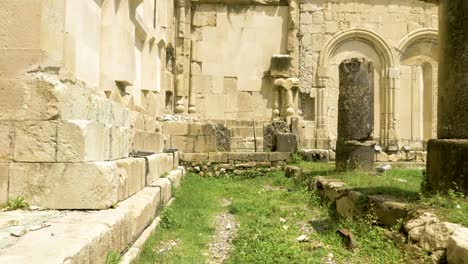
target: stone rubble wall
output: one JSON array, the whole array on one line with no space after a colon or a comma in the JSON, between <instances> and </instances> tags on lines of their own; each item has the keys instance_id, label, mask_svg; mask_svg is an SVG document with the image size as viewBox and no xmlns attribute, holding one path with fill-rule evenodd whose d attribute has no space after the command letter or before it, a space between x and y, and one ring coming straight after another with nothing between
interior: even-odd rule
<instances>
[{"instance_id":1,"label":"stone rubble wall","mask_svg":"<svg viewBox=\"0 0 468 264\"><path fill-rule=\"evenodd\" d=\"M261 172L265 172L275 170L281 170L283 165L291 156L291 152L211 152L209 153L181 153L180 159L182 164L187 167L187 170L203 176L220 176L228 173L239 174L246 170L256 170Z\"/></svg>"}]
</instances>

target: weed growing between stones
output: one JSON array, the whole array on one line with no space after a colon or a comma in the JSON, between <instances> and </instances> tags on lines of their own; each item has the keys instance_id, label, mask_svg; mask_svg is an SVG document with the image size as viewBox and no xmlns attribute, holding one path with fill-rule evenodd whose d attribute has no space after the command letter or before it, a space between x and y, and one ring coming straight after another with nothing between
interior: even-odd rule
<instances>
[{"instance_id":1,"label":"weed growing between stones","mask_svg":"<svg viewBox=\"0 0 468 264\"><path fill-rule=\"evenodd\" d=\"M108 253L106 257L105 264L116 264L120 263L121 259L121 255L117 252L113 251L108 252Z\"/></svg>"},{"instance_id":2,"label":"weed growing between stones","mask_svg":"<svg viewBox=\"0 0 468 264\"><path fill-rule=\"evenodd\" d=\"M26 209L29 205L25 198L21 196L19 196L10 199L7 204L7 209L10 210Z\"/></svg>"}]
</instances>

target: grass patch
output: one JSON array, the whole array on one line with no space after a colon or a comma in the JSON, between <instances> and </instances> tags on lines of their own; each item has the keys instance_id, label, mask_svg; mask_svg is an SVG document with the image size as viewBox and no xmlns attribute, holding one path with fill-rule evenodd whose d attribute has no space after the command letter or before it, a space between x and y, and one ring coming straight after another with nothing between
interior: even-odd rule
<instances>
[{"instance_id":1,"label":"grass patch","mask_svg":"<svg viewBox=\"0 0 468 264\"><path fill-rule=\"evenodd\" d=\"M121 256L118 252L112 251L108 252L108 253L106 257L105 264L119 264L121 260Z\"/></svg>"},{"instance_id":2,"label":"grass patch","mask_svg":"<svg viewBox=\"0 0 468 264\"><path fill-rule=\"evenodd\" d=\"M147 242L138 263L203 263L207 260L203 253L206 253L213 233L213 216L225 210L219 200L228 199L232 202L226 209L235 216L239 225L231 254L226 263L230 264L245 263L322 263L331 252L336 263L403 263L403 257L400 251L384 237L382 230L372 228L368 223L342 220L333 213L328 204L323 204L317 196L313 195L303 186L291 179L285 178L282 172L266 173L260 177L248 177L202 178L188 173L172 207L162 213L161 227ZM360 248L354 253L347 250L336 231L340 228L346 228L355 234ZM158 247L165 241L178 240L178 245L166 252L159 252ZM309 235L311 242L299 243L294 239L303 234ZM316 248L313 243L322 245Z\"/></svg>"},{"instance_id":3,"label":"grass patch","mask_svg":"<svg viewBox=\"0 0 468 264\"><path fill-rule=\"evenodd\" d=\"M461 224L466 227L468 227L468 201L462 193L458 193L454 191L449 191L447 195L436 194L434 195L426 194L420 198L422 199L417 203L412 204L412 208L416 209L429 211L433 211L442 219L454 223Z\"/></svg>"},{"instance_id":4,"label":"grass patch","mask_svg":"<svg viewBox=\"0 0 468 264\"><path fill-rule=\"evenodd\" d=\"M300 162L299 166L305 170L311 171L310 176L323 176L329 178L338 179L343 181L356 190L368 195L377 194L385 194L397 197L407 201L414 201L419 199L420 195L420 187L423 180L423 174L421 170L417 169L402 169L398 168L392 169L381 175L377 175L374 173L369 173L360 171L356 171L341 173L334 170L334 164L305 162Z\"/></svg>"},{"instance_id":5,"label":"grass patch","mask_svg":"<svg viewBox=\"0 0 468 264\"><path fill-rule=\"evenodd\" d=\"M384 194L396 197L410 203L411 208L415 210L420 210L431 211L437 215L443 220L468 226L468 203L463 194L452 191L445 195L437 194L424 193L421 189L424 179L423 171L419 169L410 169L394 168L381 175L357 171L342 173L334 171L334 164L328 163L317 163L301 161L297 164L304 170L309 171L308 176L311 177L322 176L341 180L354 189L368 195L377 194Z\"/></svg>"}]
</instances>

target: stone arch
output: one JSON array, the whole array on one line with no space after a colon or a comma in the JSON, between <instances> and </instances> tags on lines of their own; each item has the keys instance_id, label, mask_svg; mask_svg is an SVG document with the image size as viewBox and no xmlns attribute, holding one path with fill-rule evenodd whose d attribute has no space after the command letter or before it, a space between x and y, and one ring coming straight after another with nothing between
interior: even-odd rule
<instances>
[{"instance_id":1,"label":"stone arch","mask_svg":"<svg viewBox=\"0 0 468 264\"><path fill-rule=\"evenodd\" d=\"M397 59L399 63L401 58L404 54L405 54L408 48L419 42L426 41L432 42L436 44L438 44L438 32L436 29L428 28L422 28L424 29L419 29L409 33L401 39L397 48Z\"/></svg>"},{"instance_id":2,"label":"stone arch","mask_svg":"<svg viewBox=\"0 0 468 264\"><path fill-rule=\"evenodd\" d=\"M319 56L318 63L317 82L318 86L317 93L317 138L328 137L332 137L333 132L327 130L334 128L328 123L327 111L328 107L327 104L332 103L332 98L324 98L331 92L325 92L325 89L333 86L332 65L334 62L336 54L340 52L340 48L354 42L361 43L368 51L364 57L368 57L372 53L372 58L378 66L378 70L376 69L378 83L376 87L377 91L376 96L379 103L376 106L379 118L376 118L376 128L377 136L385 140L388 136L388 128L389 120L394 117L387 116L391 112L389 108L389 100L390 96L387 94L392 84L389 78L391 70L395 64L394 56L391 47L385 39L377 33L369 29L357 28L353 28L341 32L335 35L325 43L324 47ZM360 54L360 52L351 51L350 53Z\"/></svg>"},{"instance_id":3,"label":"stone arch","mask_svg":"<svg viewBox=\"0 0 468 264\"><path fill-rule=\"evenodd\" d=\"M386 65L391 68L394 64L394 58L391 47L384 38L377 33L369 29L359 28L354 28L352 29L345 30L335 35L325 43L324 47L322 51L319 56L318 65L319 69L327 66L333 53L341 44L350 40L359 40L364 42L372 46L381 57L382 61L382 65Z\"/></svg>"},{"instance_id":4,"label":"stone arch","mask_svg":"<svg viewBox=\"0 0 468 264\"><path fill-rule=\"evenodd\" d=\"M402 38L397 48L397 62L399 65L400 73L399 84L401 92L398 98L399 110L400 136L403 144L409 144L419 148L423 148L423 142L436 137L437 114L437 98L438 58L438 30L429 28L424 28L411 32Z\"/></svg>"}]
</instances>

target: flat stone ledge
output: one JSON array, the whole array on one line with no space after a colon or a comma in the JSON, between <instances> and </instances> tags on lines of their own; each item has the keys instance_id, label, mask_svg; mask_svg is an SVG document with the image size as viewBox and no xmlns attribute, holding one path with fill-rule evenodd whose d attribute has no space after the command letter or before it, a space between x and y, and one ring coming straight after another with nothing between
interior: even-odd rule
<instances>
[{"instance_id":1,"label":"flat stone ledge","mask_svg":"<svg viewBox=\"0 0 468 264\"><path fill-rule=\"evenodd\" d=\"M115 209L96 211L17 211L0 213L0 223L5 223L0 228L0 237L9 236L9 230L5 231L5 227L20 224L15 221L15 217L23 218L22 214L31 214L36 215L36 222L43 224L42 228L37 229L30 226L23 226L29 232L7 244L0 244L0 263L28 264L33 263L64 263L71 264L78 263L82 264L103 263L109 251L123 252L133 243L126 255L138 256L145 241L156 227L158 222L156 215L160 208L165 204L166 206L171 204L172 191L169 179L159 179L158 181L167 183L144 188L126 200L117 204ZM171 173L181 178L185 173L185 169L180 167ZM127 260L125 256L122 261Z\"/></svg>"}]
</instances>

